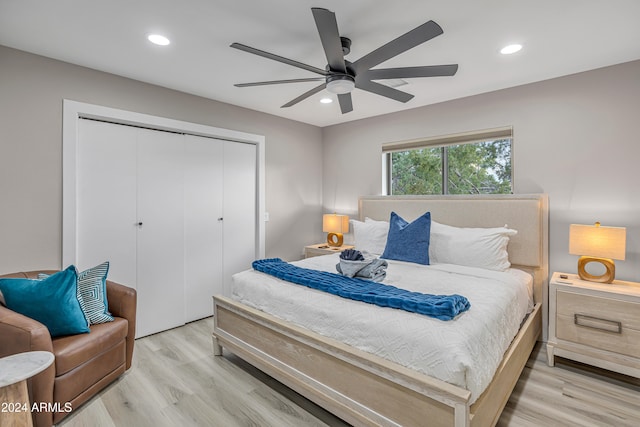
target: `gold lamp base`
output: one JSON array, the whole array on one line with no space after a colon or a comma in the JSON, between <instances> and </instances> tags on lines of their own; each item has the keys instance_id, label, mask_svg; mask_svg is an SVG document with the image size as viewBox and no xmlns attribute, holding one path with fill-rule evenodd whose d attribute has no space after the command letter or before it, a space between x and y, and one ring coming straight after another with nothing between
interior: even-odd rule
<instances>
[{"instance_id":1,"label":"gold lamp base","mask_svg":"<svg viewBox=\"0 0 640 427\"><path fill-rule=\"evenodd\" d=\"M578 275L583 280L602 283L612 283L615 278L615 265L612 259L587 256L580 256L578 263ZM599 276L592 275L587 272L585 268L587 264L593 262L601 263L606 269L605 273Z\"/></svg>"},{"instance_id":2,"label":"gold lamp base","mask_svg":"<svg viewBox=\"0 0 640 427\"><path fill-rule=\"evenodd\" d=\"M327 236L327 244L332 247L339 247L343 245L343 234L341 233L328 233Z\"/></svg>"}]
</instances>

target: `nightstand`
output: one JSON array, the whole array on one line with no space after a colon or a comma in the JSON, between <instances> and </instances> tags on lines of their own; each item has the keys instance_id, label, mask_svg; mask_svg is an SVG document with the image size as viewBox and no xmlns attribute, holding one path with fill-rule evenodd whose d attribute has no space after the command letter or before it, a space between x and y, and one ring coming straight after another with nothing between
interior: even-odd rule
<instances>
[{"instance_id":1,"label":"nightstand","mask_svg":"<svg viewBox=\"0 0 640 427\"><path fill-rule=\"evenodd\" d=\"M307 258L341 252L348 249L352 249L355 247L351 245L343 245L339 247L332 247L323 242L319 244L305 246L304 250L304 254L305 258Z\"/></svg>"},{"instance_id":2,"label":"nightstand","mask_svg":"<svg viewBox=\"0 0 640 427\"><path fill-rule=\"evenodd\" d=\"M548 365L554 366L554 356L559 356L631 376L640 378L640 283L620 281L617 280L610 284L606 284L584 281L574 274L554 273L549 285L549 337L547 345Z\"/></svg>"}]
</instances>

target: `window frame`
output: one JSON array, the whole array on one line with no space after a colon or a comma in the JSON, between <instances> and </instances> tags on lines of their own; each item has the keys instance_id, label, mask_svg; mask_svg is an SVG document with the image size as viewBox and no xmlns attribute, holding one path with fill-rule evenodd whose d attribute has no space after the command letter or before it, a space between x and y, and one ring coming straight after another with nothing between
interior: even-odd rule
<instances>
[{"instance_id":1,"label":"window frame","mask_svg":"<svg viewBox=\"0 0 640 427\"><path fill-rule=\"evenodd\" d=\"M512 126L481 130L419 139L386 143L382 144L382 194L389 195L393 195L392 188L392 153L396 152L423 149L441 148L442 174L442 186L440 195L449 195L448 176L448 164L447 147L455 145L470 144L480 143L493 140L510 139L510 150L511 172L510 176L511 190L511 194L515 194L514 181L514 145L513 130Z\"/></svg>"}]
</instances>

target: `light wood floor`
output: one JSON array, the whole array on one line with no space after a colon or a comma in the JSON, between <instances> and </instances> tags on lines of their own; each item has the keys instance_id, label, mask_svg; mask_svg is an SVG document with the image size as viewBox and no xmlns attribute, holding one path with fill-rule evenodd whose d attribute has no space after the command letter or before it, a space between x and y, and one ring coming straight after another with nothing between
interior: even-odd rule
<instances>
[{"instance_id":1,"label":"light wood floor","mask_svg":"<svg viewBox=\"0 0 640 427\"><path fill-rule=\"evenodd\" d=\"M76 411L59 425L64 427L179 426L254 426L258 427L347 426L347 424L225 351L225 357L214 357L212 353L211 336L213 321L209 318L175 329L137 340L132 369L101 393ZM572 364L558 364L553 368L547 366L544 349L539 344L534 351L497 426L640 426L640 381L611 376L602 376L603 372Z\"/></svg>"}]
</instances>

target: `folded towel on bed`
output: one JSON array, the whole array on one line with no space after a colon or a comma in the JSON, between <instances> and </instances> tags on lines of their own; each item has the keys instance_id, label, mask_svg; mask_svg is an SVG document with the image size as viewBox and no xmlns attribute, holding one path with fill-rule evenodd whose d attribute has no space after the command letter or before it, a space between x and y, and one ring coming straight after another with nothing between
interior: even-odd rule
<instances>
[{"instance_id":1,"label":"folded towel on bed","mask_svg":"<svg viewBox=\"0 0 640 427\"><path fill-rule=\"evenodd\" d=\"M383 281L386 276L386 270L388 265L387 261L382 259L376 258L367 265L357 272L355 277L359 277L364 279L368 279L377 282Z\"/></svg>"},{"instance_id":2,"label":"folded towel on bed","mask_svg":"<svg viewBox=\"0 0 640 427\"><path fill-rule=\"evenodd\" d=\"M432 295L409 291L392 286L358 278L352 278L333 273L303 268L285 262L278 258L255 260L252 265L255 270L272 275L280 279L330 293L341 297L373 304L383 307L389 307L417 313L444 320L452 320L459 314L470 309L470 303L465 297L458 295Z\"/></svg>"},{"instance_id":3,"label":"folded towel on bed","mask_svg":"<svg viewBox=\"0 0 640 427\"><path fill-rule=\"evenodd\" d=\"M351 277L358 277L379 282L383 280L386 276L386 269L388 265L387 261L377 258L366 252L362 252L355 250L346 250L341 253L340 257L340 261L336 266L337 271L344 276Z\"/></svg>"}]
</instances>

